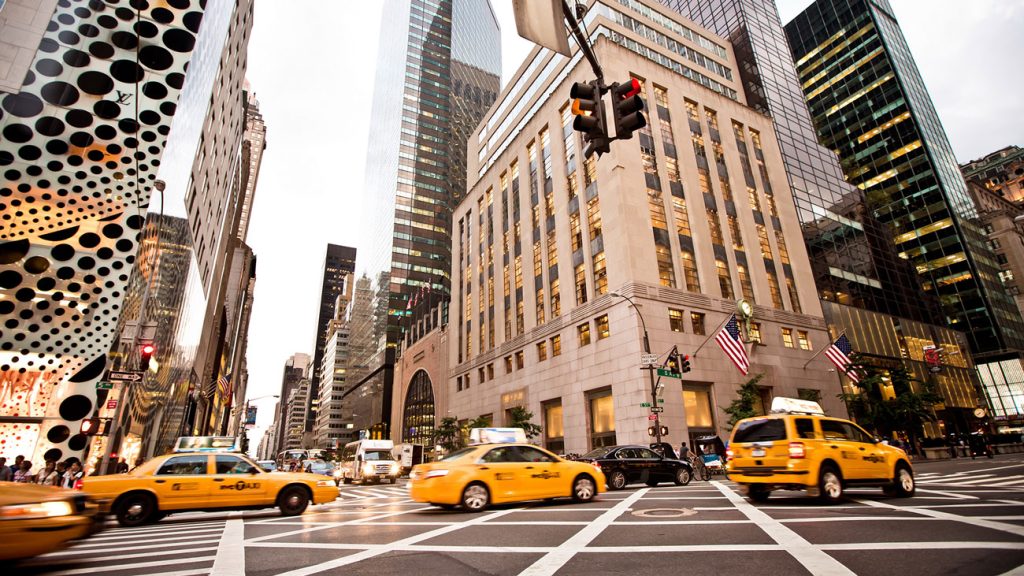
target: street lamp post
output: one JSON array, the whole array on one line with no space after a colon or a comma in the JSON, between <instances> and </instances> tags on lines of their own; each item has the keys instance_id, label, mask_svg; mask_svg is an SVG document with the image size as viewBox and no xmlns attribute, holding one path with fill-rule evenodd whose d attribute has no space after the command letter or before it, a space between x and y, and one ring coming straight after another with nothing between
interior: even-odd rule
<instances>
[{"instance_id":1,"label":"street lamp post","mask_svg":"<svg viewBox=\"0 0 1024 576\"><path fill-rule=\"evenodd\" d=\"M658 395L654 377L655 366L649 365L644 368L648 371L650 383L650 388L652 401L651 406L655 417L654 422L654 429L656 442L660 444L662 440L660 418L660 414L655 410L658 406ZM651 352L648 334L643 316L636 304L629 296L616 292L612 292L609 296L622 298L628 301L635 311L640 319L643 331L643 340L644 352L649 355Z\"/></svg>"}]
</instances>

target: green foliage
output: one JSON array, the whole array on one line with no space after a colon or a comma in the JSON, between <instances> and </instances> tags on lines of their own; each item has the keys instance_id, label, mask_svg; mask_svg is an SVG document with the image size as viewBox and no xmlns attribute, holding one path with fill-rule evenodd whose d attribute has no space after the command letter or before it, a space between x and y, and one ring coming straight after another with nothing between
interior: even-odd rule
<instances>
[{"instance_id":1,"label":"green foliage","mask_svg":"<svg viewBox=\"0 0 1024 576\"><path fill-rule=\"evenodd\" d=\"M475 428L487 428L492 427L492 421L490 415L482 415L468 422L465 427L467 430Z\"/></svg>"},{"instance_id":2,"label":"green foliage","mask_svg":"<svg viewBox=\"0 0 1024 576\"><path fill-rule=\"evenodd\" d=\"M821 391L813 389L798 389L798 397L803 400L811 401L816 402L820 404L821 398Z\"/></svg>"},{"instance_id":3,"label":"green foliage","mask_svg":"<svg viewBox=\"0 0 1024 576\"><path fill-rule=\"evenodd\" d=\"M462 446L462 431L456 419L451 417L444 417L435 429L433 436L433 443L440 446L447 453L456 450Z\"/></svg>"},{"instance_id":4,"label":"green foliage","mask_svg":"<svg viewBox=\"0 0 1024 576\"><path fill-rule=\"evenodd\" d=\"M924 423L935 420L933 405L942 401L942 397L937 393L933 382L917 380L903 365L888 369L873 364L862 355L854 354L851 358L855 367L862 375L860 382L854 386L855 392L840 394L848 408L851 416L862 426L878 435L891 437L897 432L905 432L912 440L921 436ZM887 398L883 392L886 385L891 386L895 397Z\"/></svg>"},{"instance_id":5,"label":"green foliage","mask_svg":"<svg viewBox=\"0 0 1024 576\"><path fill-rule=\"evenodd\" d=\"M509 413L510 417L509 427L516 428L522 428L527 436L527 439L532 441L535 437L539 436L541 432L541 426L530 421L533 419L533 414L520 405L511 409Z\"/></svg>"},{"instance_id":6,"label":"green foliage","mask_svg":"<svg viewBox=\"0 0 1024 576\"><path fill-rule=\"evenodd\" d=\"M737 389L738 398L732 401L730 406L722 410L731 416L728 421L727 427L730 431L736 423L743 419L755 416L760 415L756 408L761 398L761 392L758 384L765 374L760 373L755 375Z\"/></svg>"}]
</instances>

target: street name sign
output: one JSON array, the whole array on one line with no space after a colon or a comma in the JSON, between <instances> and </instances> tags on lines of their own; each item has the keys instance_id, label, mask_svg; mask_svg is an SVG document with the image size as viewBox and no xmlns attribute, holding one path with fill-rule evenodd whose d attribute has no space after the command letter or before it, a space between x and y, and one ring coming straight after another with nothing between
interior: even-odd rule
<instances>
[{"instance_id":1,"label":"street name sign","mask_svg":"<svg viewBox=\"0 0 1024 576\"><path fill-rule=\"evenodd\" d=\"M644 402L639 405L642 407L650 407L652 406L650 402Z\"/></svg>"},{"instance_id":2,"label":"street name sign","mask_svg":"<svg viewBox=\"0 0 1024 576\"><path fill-rule=\"evenodd\" d=\"M144 379L142 371L108 371L108 380L111 382L130 382L128 383L140 382Z\"/></svg>"},{"instance_id":3,"label":"street name sign","mask_svg":"<svg viewBox=\"0 0 1024 576\"><path fill-rule=\"evenodd\" d=\"M645 367L648 366L655 365L658 360L658 355L651 353L641 353L641 365Z\"/></svg>"},{"instance_id":4,"label":"street name sign","mask_svg":"<svg viewBox=\"0 0 1024 576\"><path fill-rule=\"evenodd\" d=\"M677 378L681 379L681 375L674 373L667 369L658 368L657 371L658 376L662 377Z\"/></svg>"},{"instance_id":5,"label":"street name sign","mask_svg":"<svg viewBox=\"0 0 1024 576\"><path fill-rule=\"evenodd\" d=\"M109 390L113 388L113 383L105 381L98 381L95 386L97 390L105 389Z\"/></svg>"}]
</instances>

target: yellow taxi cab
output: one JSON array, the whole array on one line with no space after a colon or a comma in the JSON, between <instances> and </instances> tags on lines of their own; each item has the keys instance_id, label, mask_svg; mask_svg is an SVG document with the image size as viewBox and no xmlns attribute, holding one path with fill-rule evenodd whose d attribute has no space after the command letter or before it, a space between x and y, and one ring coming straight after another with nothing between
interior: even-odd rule
<instances>
[{"instance_id":1,"label":"yellow taxi cab","mask_svg":"<svg viewBox=\"0 0 1024 576\"><path fill-rule=\"evenodd\" d=\"M278 507L284 516L297 515L305 511L309 503L320 504L333 501L340 495L333 480L321 475L302 473L267 472L254 461L236 450L235 439L228 437L181 437L173 453L152 459L126 474L85 477L82 489L99 502L102 512L113 513L122 526L135 526L160 519L172 512L251 509Z\"/></svg>"},{"instance_id":2,"label":"yellow taxi cab","mask_svg":"<svg viewBox=\"0 0 1024 576\"><path fill-rule=\"evenodd\" d=\"M566 460L536 446L527 443L523 429L491 428L471 430L471 445L455 451L438 461L415 466L410 475L410 496L414 501L428 503L446 509L453 509L459 506L470 512L478 512L493 504L564 497L569 497L578 502L589 502L597 493L605 491L606 480L601 470L591 464Z\"/></svg>"},{"instance_id":3,"label":"yellow taxi cab","mask_svg":"<svg viewBox=\"0 0 1024 576\"><path fill-rule=\"evenodd\" d=\"M97 506L89 502L86 495L74 491L48 486L0 481L0 560L11 560L22 559L58 550L66 546L70 541L87 537L99 529L101 525L97 520L99 510Z\"/></svg>"},{"instance_id":4,"label":"yellow taxi cab","mask_svg":"<svg viewBox=\"0 0 1024 576\"><path fill-rule=\"evenodd\" d=\"M878 486L887 494L900 497L912 497L915 491L915 480L909 458L903 450L880 442L854 423L844 419L827 417L816 402L780 397L773 399L771 415L745 419L735 424L727 453L727 474L729 479L739 484L742 492L755 502L766 501L773 490L802 490L826 503L834 503L842 499L845 489L849 487Z\"/></svg>"}]
</instances>

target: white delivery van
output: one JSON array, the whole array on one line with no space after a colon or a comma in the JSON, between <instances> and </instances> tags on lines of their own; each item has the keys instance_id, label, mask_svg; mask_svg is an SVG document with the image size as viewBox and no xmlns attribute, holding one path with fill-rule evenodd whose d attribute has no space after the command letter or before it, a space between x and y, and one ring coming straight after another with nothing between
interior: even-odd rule
<instances>
[{"instance_id":1,"label":"white delivery van","mask_svg":"<svg viewBox=\"0 0 1024 576\"><path fill-rule=\"evenodd\" d=\"M423 454L424 446L417 444L405 444L397 444L393 452L401 467L401 472L403 476L408 474L414 466L423 463Z\"/></svg>"},{"instance_id":2,"label":"white delivery van","mask_svg":"<svg viewBox=\"0 0 1024 576\"><path fill-rule=\"evenodd\" d=\"M348 443L341 452L338 477L344 484L356 483L367 483L387 480L394 484L400 474L400 466L392 454L394 443L390 440L374 440L366 439Z\"/></svg>"}]
</instances>

